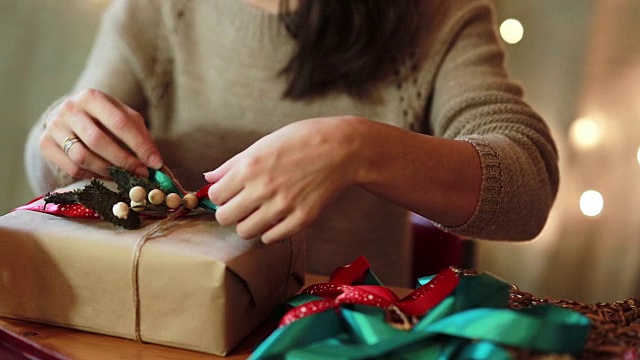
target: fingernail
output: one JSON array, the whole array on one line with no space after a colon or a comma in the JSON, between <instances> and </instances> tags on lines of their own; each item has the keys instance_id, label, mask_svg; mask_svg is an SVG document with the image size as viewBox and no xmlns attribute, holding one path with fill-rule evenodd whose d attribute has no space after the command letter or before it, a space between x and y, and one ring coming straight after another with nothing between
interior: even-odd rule
<instances>
[{"instance_id":1,"label":"fingernail","mask_svg":"<svg viewBox=\"0 0 640 360\"><path fill-rule=\"evenodd\" d=\"M163 166L163 162L161 158L158 154L152 154L148 159L148 165L156 170L161 168Z\"/></svg>"}]
</instances>

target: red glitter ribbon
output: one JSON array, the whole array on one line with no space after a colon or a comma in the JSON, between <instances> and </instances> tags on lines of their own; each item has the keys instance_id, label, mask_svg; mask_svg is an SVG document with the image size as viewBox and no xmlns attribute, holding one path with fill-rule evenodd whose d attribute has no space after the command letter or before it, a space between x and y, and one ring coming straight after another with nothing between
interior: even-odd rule
<instances>
[{"instance_id":1,"label":"red glitter ribbon","mask_svg":"<svg viewBox=\"0 0 640 360\"><path fill-rule=\"evenodd\" d=\"M50 203L46 204L42 202L43 196L41 196L32 200L28 203L22 206L16 208L12 211L19 210L27 210L41 212L59 216L75 218L100 219L100 216L94 211L81 204L60 204Z\"/></svg>"},{"instance_id":2,"label":"red glitter ribbon","mask_svg":"<svg viewBox=\"0 0 640 360\"><path fill-rule=\"evenodd\" d=\"M381 285L366 285L362 284L368 273L370 265L366 259L361 256L350 265L336 269L332 274L328 282L312 285L304 289L301 293L319 296L323 299L314 300L298 306L288 311L281 319L280 326L284 326L307 316L331 309L336 309L343 304L355 304L371 306L387 309L394 306L404 314L412 316L422 316L437 305L454 291L459 282L458 274L451 268L444 269L434 277L431 281L415 290L401 299L391 290Z\"/></svg>"}]
</instances>

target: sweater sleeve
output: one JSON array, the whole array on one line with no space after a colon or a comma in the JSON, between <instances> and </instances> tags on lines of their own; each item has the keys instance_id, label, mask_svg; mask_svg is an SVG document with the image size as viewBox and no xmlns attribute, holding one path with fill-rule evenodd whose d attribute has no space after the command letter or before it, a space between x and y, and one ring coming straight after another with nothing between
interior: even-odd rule
<instances>
[{"instance_id":1,"label":"sweater sleeve","mask_svg":"<svg viewBox=\"0 0 640 360\"><path fill-rule=\"evenodd\" d=\"M534 238L543 228L558 190L559 179L557 151L549 129L541 117L524 102L522 89L509 79L504 64L504 52L497 37L493 7L489 4L478 2L462 2L466 5L457 10L443 33L450 37L440 39L445 52L435 78L429 115L434 135L469 142L477 149L482 169L482 178L479 201L475 212L465 224L454 228L440 227L468 237L499 240L525 240Z\"/></svg>"},{"instance_id":2,"label":"sweater sleeve","mask_svg":"<svg viewBox=\"0 0 640 360\"><path fill-rule=\"evenodd\" d=\"M146 100L142 85L144 77L144 62L140 60L151 46L141 47L142 51L135 55L131 50L133 42L129 39L137 39L138 45L145 43L151 44L156 27L153 5L142 11L145 4L141 1L115 0L105 12L85 67L70 94L74 94L81 89L92 88L100 90L117 98L138 111L145 114ZM43 157L39 145L47 117L54 114L56 106L63 102L69 95L65 95L50 106L31 128L25 146L25 167L31 188L38 195L72 183L73 179ZM134 22L133 18L136 13L145 13L145 19L141 24L139 19Z\"/></svg>"}]
</instances>

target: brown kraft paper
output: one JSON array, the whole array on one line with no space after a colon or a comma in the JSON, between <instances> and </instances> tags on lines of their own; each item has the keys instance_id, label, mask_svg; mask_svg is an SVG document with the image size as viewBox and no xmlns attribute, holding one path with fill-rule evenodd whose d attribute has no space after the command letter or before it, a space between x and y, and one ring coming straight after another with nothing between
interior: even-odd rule
<instances>
[{"instance_id":1,"label":"brown kraft paper","mask_svg":"<svg viewBox=\"0 0 640 360\"><path fill-rule=\"evenodd\" d=\"M211 214L196 214L176 221L144 244L139 258L140 334L142 341L222 355L226 354L271 314L277 305L283 302L300 288L303 279L302 240L288 240L267 246L258 240L243 240L236 235L233 227L221 227ZM0 217L0 316L49 324L126 338L135 339L135 307L132 275L134 250L146 227L136 230L126 230L99 220L70 219L26 210L19 210Z\"/></svg>"}]
</instances>

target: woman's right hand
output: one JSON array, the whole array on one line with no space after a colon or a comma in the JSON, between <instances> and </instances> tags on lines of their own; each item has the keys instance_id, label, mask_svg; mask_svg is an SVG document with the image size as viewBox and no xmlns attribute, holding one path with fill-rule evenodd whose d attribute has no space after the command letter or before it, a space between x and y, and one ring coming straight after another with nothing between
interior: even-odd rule
<instances>
[{"instance_id":1,"label":"woman's right hand","mask_svg":"<svg viewBox=\"0 0 640 360\"><path fill-rule=\"evenodd\" d=\"M45 129L40 138L40 149L44 157L74 178L87 178L96 177L109 178L108 166L115 165L143 177L149 176L147 167L158 169L162 166L162 159L146 127L143 116L114 97L94 89L85 89L65 99L45 117ZM69 140L76 136L80 141L74 143L65 150L65 143L70 144Z\"/></svg>"}]
</instances>

